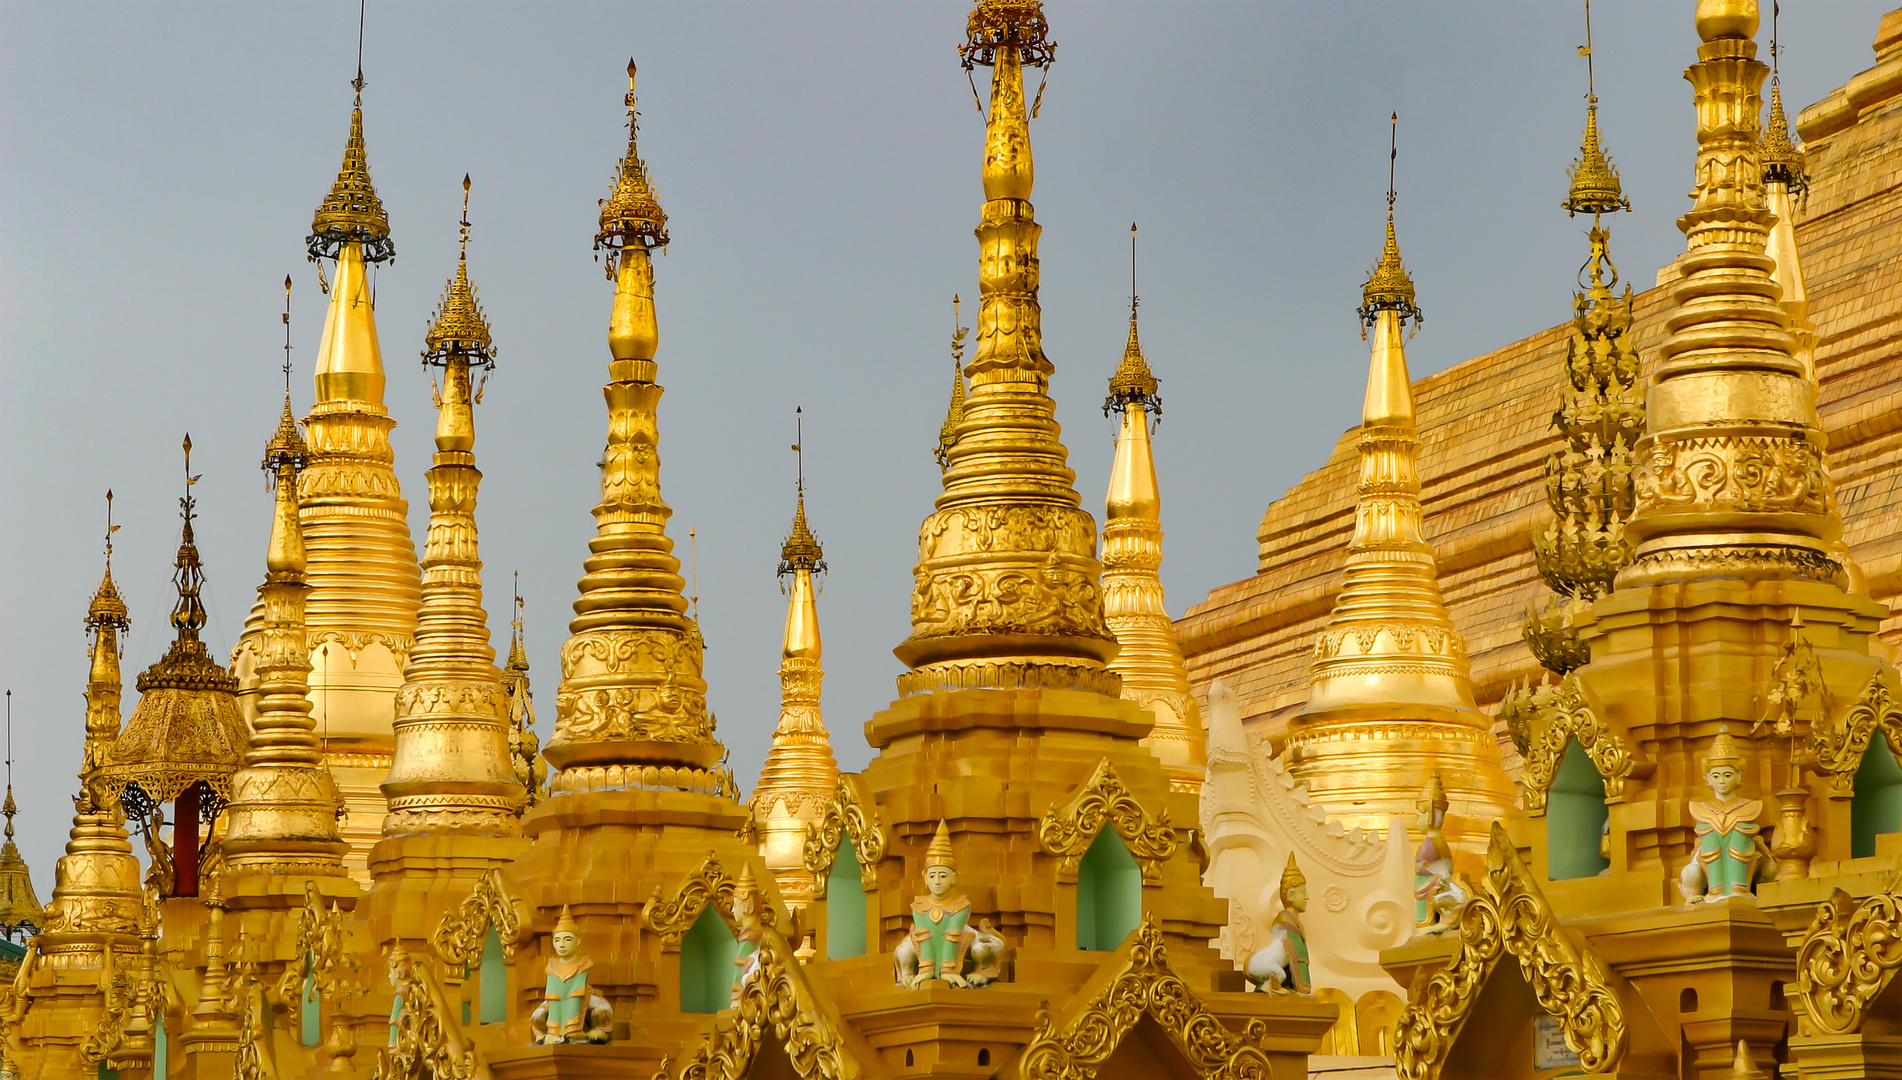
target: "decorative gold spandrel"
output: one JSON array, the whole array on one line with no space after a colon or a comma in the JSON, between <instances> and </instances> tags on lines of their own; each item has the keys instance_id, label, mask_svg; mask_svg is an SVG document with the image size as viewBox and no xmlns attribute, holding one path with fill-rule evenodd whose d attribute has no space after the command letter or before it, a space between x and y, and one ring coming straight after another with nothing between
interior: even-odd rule
<instances>
[{"instance_id":1,"label":"decorative gold spandrel","mask_svg":"<svg viewBox=\"0 0 1902 1080\"><path fill-rule=\"evenodd\" d=\"M1560 928L1556 914L1500 823L1494 823L1484 885L1467 905L1459 923L1459 949L1451 962L1414 990L1394 1034L1396 1070L1402 1080L1436 1080L1497 963L1507 955L1515 959L1541 1010L1560 1019L1566 1045L1589 1073L1615 1069L1628 1046L1627 1021L1606 965L1588 945L1582 947Z\"/></svg>"},{"instance_id":2,"label":"decorative gold spandrel","mask_svg":"<svg viewBox=\"0 0 1902 1080\"><path fill-rule=\"evenodd\" d=\"M1058 1018L1047 1010L1039 1011L1032 1036L1015 1065L1015 1075L1028 1080L1062 1080L1095 1075L1139 1021L1153 1021L1202 1078L1227 1080L1274 1075L1263 1049L1270 1035L1268 1022L1251 1018L1240 1032L1231 1029L1209 1012L1199 996L1170 967L1167 947L1153 914L1145 914L1143 922L1118 952L1116 974L1093 997L1073 1001Z\"/></svg>"},{"instance_id":3,"label":"decorative gold spandrel","mask_svg":"<svg viewBox=\"0 0 1902 1080\"><path fill-rule=\"evenodd\" d=\"M385 947L389 981L403 1000L403 1007L393 1020L391 1044L381 1050L371 1075L372 1080L488 1080L490 1072L486 1063L469 1044L427 957L411 955L398 944Z\"/></svg>"},{"instance_id":4,"label":"decorative gold spandrel","mask_svg":"<svg viewBox=\"0 0 1902 1080\"><path fill-rule=\"evenodd\" d=\"M1758 139L1766 65L1755 59L1755 4L1739 1L1733 14L1700 15L1700 59L1685 72L1695 91L1699 143L1692 208L1678 221L1688 240L1672 296L1675 307L1647 397L1648 431L1636 447L1635 510L1627 529L1637 559L1618 576L1621 587L1719 574L1753 580L1796 578L1843 584L1844 570L1828 551L1840 535L1840 522L1830 511L1830 481L1821 461L1825 443L1816 414L1816 395L1791 333L1791 316L1778 302L1766 243L1776 216L1768 209Z\"/></svg>"},{"instance_id":5,"label":"decorative gold spandrel","mask_svg":"<svg viewBox=\"0 0 1902 1080\"><path fill-rule=\"evenodd\" d=\"M877 887L877 868L886 854L888 839L875 802L864 788L863 779L854 773L839 776L833 793L820 817L806 825L802 856L804 866L814 879L814 898L825 898L828 874L843 839L849 837L859 866L861 887L869 892Z\"/></svg>"},{"instance_id":6,"label":"decorative gold spandrel","mask_svg":"<svg viewBox=\"0 0 1902 1080\"><path fill-rule=\"evenodd\" d=\"M1029 668L1073 670L1071 684L1101 692L1103 666L1117 646L1103 622L1093 520L1081 507L1047 390L1053 366L1042 351L1037 244L1040 231L1029 200L1035 180L1022 66L1047 63L1051 50L1040 2L985 0L973 13L963 54L966 65L993 66L983 176L986 200L976 232L980 248L980 304L972 356L963 371L970 385L953 445L945 449L944 489L921 529L911 613L913 633L894 653L913 670L899 686L905 695L980 682L1011 686Z\"/></svg>"},{"instance_id":7,"label":"decorative gold spandrel","mask_svg":"<svg viewBox=\"0 0 1902 1080\"><path fill-rule=\"evenodd\" d=\"M1543 816L1551 787L1569 744L1575 741L1584 749L1602 778L1607 800L1621 800L1628 778L1648 776L1654 768L1635 739L1587 701L1581 681L1576 673L1567 675L1558 685L1516 686L1502 703L1502 713L1515 733L1523 731L1524 766L1520 782L1522 805L1528 816Z\"/></svg>"},{"instance_id":8,"label":"decorative gold spandrel","mask_svg":"<svg viewBox=\"0 0 1902 1080\"><path fill-rule=\"evenodd\" d=\"M1902 963L1902 898L1897 895L1897 882L1892 879L1877 893L1857 901L1841 888L1835 888L1818 907L1796 951L1797 983L1788 1000L1798 1015L1799 1032L1804 1038L1860 1032L1865 1011L1890 984Z\"/></svg>"},{"instance_id":9,"label":"decorative gold spandrel","mask_svg":"<svg viewBox=\"0 0 1902 1080\"><path fill-rule=\"evenodd\" d=\"M691 870L667 892L658 886L642 909L642 927L660 937L664 950L676 952L702 911L710 904L730 921L734 921L733 906L737 881L719 860L717 853L710 851L698 866Z\"/></svg>"},{"instance_id":10,"label":"decorative gold spandrel","mask_svg":"<svg viewBox=\"0 0 1902 1080\"><path fill-rule=\"evenodd\" d=\"M446 965L467 967L479 962L486 934L491 930L495 931L505 961L511 961L529 918L526 904L509 893L499 868L492 868L483 875L457 908L443 916L431 938L432 949Z\"/></svg>"},{"instance_id":11,"label":"decorative gold spandrel","mask_svg":"<svg viewBox=\"0 0 1902 1080\"><path fill-rule=\"evenodd\" d=\"M480 309L467 270L469 180L464 178L463 250L425 339L424 364L441 369L434 464L427 474L431 514L422 560L422 603L402 686L395 696L394 759L381 788L389 803L382 830L385 837L434 833L518 835L522 789L509 756L508 704L496 663L483 602L476 508L481 474L475 463L474 407L482 394L472 383L474 370L493 370L495 353L489 326Z\"/></svg>"},{"instance_id":12,"label":"decorative gold spandrel","mask_svg":"<svg viewBox=\"0 0 1902 1080\"><path fill-rule=\"evenodd\" d=\"M1161 864L1174 854L1181 838L1170 822L1166 808L1152 814L1130 792L1106 757L1065 804L1049 807L1038 824L1038 842L1045 851L1060 858L1055 875L1059 882L1075 882L1082 858L1105 826L1113 828L1137 862L1147 884L1160 881Z\"/></svg>"}]
</instances>

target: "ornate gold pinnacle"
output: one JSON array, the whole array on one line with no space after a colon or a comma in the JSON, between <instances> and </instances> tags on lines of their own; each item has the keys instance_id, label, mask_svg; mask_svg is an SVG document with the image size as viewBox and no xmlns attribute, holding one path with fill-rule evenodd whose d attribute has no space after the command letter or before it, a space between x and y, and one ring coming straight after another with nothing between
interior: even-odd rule
<instances>
[{"instance_id":1,"label":"ornate gold pinnacle","mask_svg":"<svg viewBox=\"0 0 1902 1080\"><path fill-rule=\"evenodd\" d=\"M1779 78L1773 75L1769 120L1757 142L1766 183L1784 183L1794 195L1806 193L1808 185L1804 151L1791 139L1789 123L1781 97Z\"/></svg>"},{"instance_id":2,"label":"ornate gold pinnacle","mask_svg":"<svg viewBox=\"0 0 1902 1080\"><path fill-rule=\"evenodd\" d=\"M1630 209L1629 199L1623 194L1617 171L1601 147L1597 121L1597 98L1588 95L1588 116L1581 140L1580 155L1569 171L1571 182L1567 197L1562 206L1569 214L1590 213L1595 215Z\"/></svg>"},{"instance_id":3,"label":"ornate gold pinnacle","mask_svg":"<svg viewBox=\"0 0 1902 1080\"><path fill-rule=\"evenodd\" d=\"M1117 647L1102 618L1094 522L1081 508L1047 391L1053 367L1042 349L1036 249L1040 232L1030 200L1035 178L1022 64L1047 62L1050 50L1040 4L1018 0L984 0L971 15L971 32L961 50L966 62L994 67L982 179L986 198L979 227L981 297L974 352L964 372L971 380L955 442L945 452L944 490L923 526L911 608L913 633L894 653L914 671L900 679L901 695L962 686L1072 686L1114 694L1116 683L1103 666Z\"/></svg>"},{"instance_id":4,"label":"ornate gold pinnacle","mask_svg":"<svg viewBox=\"0 0 1902 1080\"><path fill-rule=\"evenodd\" d=\"M938 443L933 453L943 473L949 466L949 451L957 440L957 429L963 420L966 395L966 386L963 364L964 343L970 329L961 325L959 314L959 298L954 294L954 332L951 342L953 377L950 397L945 419L940 429Z\"/></svg>"},{"instance_id":5,"label":"ornate gold pinnacle","mask_svg":"<svg viewBox=\"0 0 1902 1080\"><path fill-rule=\"evenodd\" d=\"M595 249L608 251L607 272L610 280L614 279L620 266L619 253L633 245L652 250L668 244L667 216L658 203L638 148L638 112L636 106L636 65L631 58L627 66L628 86L625 102L628 113L629 143L608 198L602 203Z\"/></svg>"},{"instance_id":6,"label":"ornate gold pinnacle","mask_svg":"<svg viewBox=\"0 0 1902 1080\"><path fill-rule=\"evenodd\" d=\"M1842 528L1831 507L1831 481L1823 463L1824 439L1816 412L1816 391L1790 330L1790 315L1777 301L1766 243L1776 217L1768 207L1757 138L1767 66L1755 59L1756 3L1739 1L1698 7L1699 59L1685 73L1695 89L1699 142L1693 207L1678 221L1688 240L1673 298L1675 305L1648 395L1649 428L1636 448L1635 509L1626 531L1637 557L1617 578L1620 586L1721 576L1754 580L1799 578L1844 584L1846 573L1830 551Z\"/></svg>"},{"instance_id":7,"label":"ornate gold pinnacle","mask_svg":"<svg viewBox=\"0 0 1902 1080\"><path fill-rule=\"evenodd\" d=\"M543 753L557 770L553 793L642 783L714 791L731 788L725 773L713 770L724 754L706 707L700 635L688 613L680 567L664 525L672 514L661 494L658 446L657 322L651 249L667 242L658 208L606 215L595 245L608 250L616 290L609 331L608 435L601 462L601 500L594 510L597 526L563 651L556 728ZM630 190L650 193L633 134L620 173Z\"/></svg>"},{"instance_id":8,"label":"ornate gold pinnacle","mask_svg":"<svg viewBox=\"0 0 1902 1080\"><path fill-rule=\"evenodd\" d=\"M465 176L461 255L427 339L424 363L442 368L434 464L427 474L431 517L422 559L422 604L402 686L396 695L394 760L381 788L389 803L381 831L387 836L439 833L515 835L523 792L509 755L508 704L495 663L483 602L476 511L481 474L476 465L471 368L491 366L493 347L467 274L468 203L469 183Z\"/></svg>"},{"instance_id":9,"label":"ornate gold pinnacle","mask_svg":"<svg viewBox=\"0 0 1902 1080\"><path fill-rule=\"evenodd\" d=\"M367 161L359 85L342 163L332 188L315 213L307 244L310 258L336 258L344 246L353 243L362 245L366 262L374 263L392 260L395 254L387 212L373 185Z\"/></svg>"}]
</instances>

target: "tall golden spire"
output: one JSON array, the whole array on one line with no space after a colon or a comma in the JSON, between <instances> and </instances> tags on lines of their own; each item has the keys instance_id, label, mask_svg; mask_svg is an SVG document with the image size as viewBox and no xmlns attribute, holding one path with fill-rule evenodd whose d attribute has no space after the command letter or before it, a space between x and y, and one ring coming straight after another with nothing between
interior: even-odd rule
<instances>
[{"instance_id":1,"label":"tall golden spire","mask_svg":"<svg viewBox=\"0 0 1902 1080\"><path fill-rule=\"evenodd\" d=\"M1804 151L1793 142L1781 96L1775 12L1773 7L1771 94L1769 119L1758 141L1767 207L1776 217L1766 240L1766 254L1775 264L1771 274L1781 288L1780 302L1790 318L1792 332L1796 339L1798 358L1804 363L1809 380L1816 381L1813 360L1815 328L1809 317L1809 300L1794 230L1795 204L1807 194L1808 184Z\"/></svg>"},{"instance_id":2,"label":"tall golden spire","mask_svg":"<svg viewBox=\"0 0 1902 1080\"><path fill-rule=\"evenodd\" d=\"M950 397L945 419L940 429L938 443L933 453L943 473L948 468L950 461L948 453L957 440L957 429L963 420L966 390L962 359L965 339L970 330L961 324L959 296L954 295L954 331L951 342L953 365L953 376Z\"/></svg>"},{"instance_id":3,"label":"tall golden spire","mask_svg":"<svg viewBox=\"0 0 1902 1080\"><path fill-rule=\"evenodd\" d=\"M1022 67L1046 65L1055 53L1039 0L984 0L972 11L961 53L965 65L994 67L982 178L986 198L976 232L980 246L980 304L974 353L963 371L971 384L934 513L923 524L912 602L912 634L894 653L913 670L899 680L902 695L961 687L1074 687L1114 694L1119 681L1104 668L1117 646L1103 620L1093 520L1081 507L1048 392L1053 366L1042 349L1037 244L1040 231L1030 199L1035 178Z\"/></svg>"},{"instance_id":4,"label":"tall golden spire","mask_svg":"<svg viewBox=\"0 0 1902 1080\"><path fill-rule=\"evenodd\" d=\"M1344 580L1328 623L1316 640L1308 704L1295 720L1287 751L1290 771L1332 815L1351 825L1382 829L1393 815L1409 816L1414 800L1435 767L1456 778L1449 791L1460 819L1446 828L1456 846L1475 855L1486 850L1489 822L1504 816L1515 800L1487 719L1475 705L1465 642L1454 626L1438 587L1435 550L1424 538L1418 466L1419 435L1402 328L1421 319L1413 282L1400 257L1394 224L1395 193L1390 179L1384 252L1365 283L1359 317L1373 338L1359 445L1360 467L1354 532L1348 546Z\"/></svg>"},{"instance_id":5,"label":"tall golden spire","mask_svg":"<svg viewBox=\"0 0 1902 1080\"><path fill-rule=\"evenodd\" d=\"M298 477L309 461L308 447L298 429L288 389L277 427L265 449L262 466L275 490L273 518L266 559L267 573L257 592L264 615L259 650L257 714L243 766L234 775L221 850L232 872L334 877L344 875L343 858L348 846L342 839L338 827L339 794L329 771L324 766L309 694L310 659L306 641L307 558L297 499Z\"/></svg>"},{"instance_id":6,"label":"tall golden spire","mask_svg":"<svg viewBox=\"0 0 1902 1080\"><path fill-rule=\"evenodd\" d=\"M31 882L30 870L18 850L14 840L14 818L18 811L11 784L11 689L5 692L6 756L6 793L0 812L5 817L4 844L0 844L0 936L9 940L30 938L44 921L42 908Z\"/></svg>"},{"instance_id":7,"label":"tall golden spire","mask_svg":"<svg viewBox=\"0 0 1902 1080\"><path fill-rule=\"evenodd\" d=\"M820 819L838 781L839 771L821 711L822 645L816 602L815 575L825 572L822 548L806 522L803 492L803 428L793 448L801 457L795 516L781 552L778 576L791 579L780 675L782 698L780 717L758 782L749 802L760 831L761 852L787 902L800 907L812 897L814 884L812 874L805 869L803 854L806 824Z\"/></svg>"},{"instance_id":8,"label":"tall golden spire","mask_svg":"<svg viewBox=\"0 0 1902 1080\"><path fill-rule=\"evenodd\" d=\"M513 774L524 790L523 812L540 802L541 789L546 777L547 763L542 757L529 677L530 666L525 653L524 602L520 593L518 572L515 576L510 648L500 677L509 719L509 750Z\"/></svg>"},{"instance_id":9,"label":"tall golden spire","mask_svg":"<svg viewBox=\"0 0 1902 1080\"><path fill-rule=\"evenodd\" d=\"M391 764L394 695L401 685L420 605L420 573L389 437L395 423L384 404L385 376L376 324L370 267L394 257L388 218L371 182L363 135L361 98L364 82L359 69L349 136L336 182L314 216L308 247L313 261L334 260L328 282L329 300L314 376L315 402L304 424L310 462L298 478L297 505L308 555L306 627L312 657L311 694L327 761L348 808L343 833L352 848L346 863L361 876L387 807L380 786ZM262 631L263 612L255 607L234 661L250 687L258 660L254 646Z\"/></svg>"},{"instance_id":10,"label":"tall golden spire","mask_svg":"<svg viewBox=\"0 0 1902 1080\"><path fill-rule=\"evenodd\" d=\"M122 689L118 635L129 628L128 609L114 582L111 568L112 536L120 527L112 523L113 492L108 489L106 496L105 570L88 608L85 626L93 639L90 651L90 673L86 692L87 710L81 779L89 784L95 770L103 765L122 724L121 697Z\"/></svg>"},{"instance_id":11,"label":"tall golden spire","mask_svg":"<svg viewBox=\"0 0 1902 1080\"><path fill-rule=\"evenodd\" d=\"M1206 740L1165 601L1159 570L1163 555L1159 491L1150 443L1150 415L1160 416L1159 380L1153 374L1139 342L1135 278L1135 224L1131 228L1131 286L1129 332L1122 360L1111 380L1103 412L1119 414L1119 432L1107 497L1101 549L1104 619L1121 647L1108 667L1122 678L1122 696L1151 710L1156 724L1143 742L1163 762L1175 790L1200 791L1206 758Z\"/></svg>"},{"instance_id":12,"label":"tall golden spire","mask_svg":"<svg viewBox=\"0 0 1902 1080\"><path fill-rule=\"evenodd\" d=\"M543 753L557 770L554 792L620 785L610 780L634 765L671 786L730 789L724 774L712 771L724 754L706 707L701 640L687 610L679 564L664 526L672 511L662 499L659 475L657 408L663 389L656 383L658 338L651 251L667 244L666 217L654 196L639 152L634 63L629 62L626 102L630 139L609 196L602 206L596 242L616 287L609 331L608 435L601 463L602 501L593 509L597 525L564 649L556 728Z\"/></svg>"},{"instance_id":13,"label":"tall golden spire","mask_svg":"<svg viewBox=\"0 0 1902 1080\"><path fill-rule=\"evenodd\" d=\"M1567 348L1561 404L1552 421L1560 440L1546 463L1547 497L1554 519L1532 537L1542 579L1557 596L1529 606L1522 634L1543 667L1562 675L1583 665L1590 657L1575 625L1591 603L1611 590L1617 572L1632 559L1623 529L1633 507L1633 450L1645 420L1639 356L1630 332L1634 317L1631 286L1615 294L1620 277L1609 253L1610 231L1602 216L1630 208L1616 171L1602 151L1598 130L1589 5L1586 1L1586 45L1579 47L1588 69L1587 120L1564 208L1570 215L1591 214L1590 251L1573 298L1574 324Z\"/></svg>"},{"instance_id":14,"label":"tall golden spire","mask_svg":"<svg viewBox=\"0 0 1902 1080\"><path fill-rule=\"evenodd\" d=\"M1757 142L1766 66L1755 59L1758 10L1754 0L1700 0L1697 9L1700 59L1685 72L1695 89L1699 145L1693 206L1678 222L1688 239L1673 297L1675 306L1648 393L1648 427L1637 448L1636 508L1626 533L1635 544L1636 560L1617 576L1620 587L1718 576L1754 580L1807 579L1844 584L1846 573L1828 549L1840 537L1841 521L1832 512L1813 384L1798 351L1789 313L1777 301L1766 243L1775 218L1767 203Z\"/></svg>"},{"instance_id":15,"label":"tall golden spire","mask_svg":"<svg viewBox=\"0 0 1902 1080\"><path fill-rule=\"evenodd\" d=\"M136 679L140 699L93 780L105 801L119 801L129 818L149 832L156 825L148 819L165 803L174 803L174 860L177 895L197 896L200 823L212 821L231 795L230 779L244 755L249 733L236 701L237 680L213 659L199 635L208 618L200 595L205 581L193 530L196 502L191 489L200 477L190 472L191 441L188 434L183 441L185 493L180 502L182 525L174 577L178 596L171 618L177 635L165 654Z\"/></svg>"},{"instance_id":16,"label":"tall golden spire","mask_svg":"<svg viewBox=\"0 0 1902 1080\"><path fill-rule=\"evenodd\" d=\"M495 356L490 330L467 274L469 178L465 175L460 258L426 336L423 362L442 369L434 464L427 474L431 516L422 562L422 605L402 689L397 693L394 762L382 788L390 803L382 829L386 836L444 832L518 835L522 790L509 759L507 711L483 605L475 514L481 474L475 465L472 369L492 370Z\"/></svg>"}]
</instances>

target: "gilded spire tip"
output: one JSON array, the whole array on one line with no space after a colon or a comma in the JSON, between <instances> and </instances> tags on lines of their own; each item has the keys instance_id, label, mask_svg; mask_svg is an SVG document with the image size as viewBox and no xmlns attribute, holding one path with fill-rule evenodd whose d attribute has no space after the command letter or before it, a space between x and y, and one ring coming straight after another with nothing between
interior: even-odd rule
<instances>
[{"instance_id":1,"label":"gilded spire tip","mask_svg":"<svg viewBox=\"0 0 1902 1080\"><path fill-rule=\"evenodd\" d=\"M960 311L960 297L954 294L954 331L951 341L953 368L952 389L945 419L940 430L938 444L933 453L943 471L949 467L949 452L957 440L956 429L963 419L966 391L962 357L969 328L962 325Z\"/></svg>"},{"instance_id":2,"label":"gilded spire tip","mask_svg":"<svg viewBox=\"0 0 1902 1080\"><path fill-rule=\"evenodd\" d=\"M466 173L463 184L463 212L460 220L461 238L461 253L456 271L447 284L443 295L432 317L421 356L425 365L447 366L452 357L463 357L471 367L493 368L496 352L487 320L480 307L476 289L469 281L466 256L470 225L468 214L470 179Z\"/></svg>"},{"instance_id":3,"label":"gilded spire tip","mask_svg":"<svg viewBox=\"0 0 1902 1080\"><path fill-rule=\"evenodd\" d=\"M1587 120L1581 139L1581 152L1569 170L1570 184L1567 197L1562 205L1569 215L1588 213L1595 215L1630 209L1629 199L1623 194L1617 170L1603 150L1597 124L1598 100L1595 93L1594 56L1592 41L1589 0L1585 2L1586 42L1576 50L1586 60L1588 73Z\"/></svg>"},{"instance_id":4,"label":"gilded spire tip","mask_svg":"<svg viewBox=\"0 0 1902 1080\"><path fill-rule=\"evenodd\" d=\"M798 458L798 468L796 512L791 528L782 548L778 576L784 576L802 569L815 573L825 572L822 547L808 526L804 508L803 479L803 408L796 410L796 440L791 446Z\"/></svg>"},{"instance_id":5,"label":"gilded spire tip","mask_svg":"<svg viewBox=\"0 0 1902 1080\"><path fill-rule=\"evenodd\" d=\"M360 70L353 84L357 94L342 164L332 188L315 213L307 247L310 259L335 258L345 245L356 242L362 244L366 263L389 262L395 254L387 212L374 187L367 162L361 103L362 76Z\"/></svg>"},{"instance_id":6,"label":"gilded spire tip","mask_svg":"<svg viewBox=\"0 0 1902 1080\"><path fill-rule=\"evenodd\" d=\"M1132 407L1144 409L1160 417L1159 380L1155 377L1140 347L1138 324L1139 297L1136 288L1136 254L1137 226L1133 222L1130 229L1131 253L1131 282L1128 336L1121 362L1109 382L1109 393L1103 406L1105 415Z\"/></svg>"},{"instance_id":7,"label":"gilded spire tip","mask_svg":"<svg viewBox=\"0 0 1902 1080\"><path fill-rule=\"evenodd\" d=\"M967 39L958 49L964 67L967 71L978 65L993 66L999 48L1015 48L1020 63L1030 66L1045 66L1053 61L1057 46L1047 38L1049 28L1041 0L980 0L972 10L967 23Z\"/></svg>"},{"instance_id":8,"label":"gilded spire tip","mask_svg":"<svg viewBox=\"0 0 1902 1080\"><path fill-rule=\"evenodd\" d=\"M636 65L631 58L627 68L629 86L625 99L629 141L608 198L602 202L594 250L608 252L608 275L611 280L618 269L620 252L631 245L651 249L665 248L670 238L667 231L667 216L659 205L638 149L638 111L636 105Z\"/></svg>"},{"instance_id":9,"label":"gilded spire tip","mask_svg":"<svg viewBox=\"0 0 1902 1080\"><path fill-rule=\"evenodd\" d=\"M1771 84L1769 118L1759 136L1758 145L1765 183L1783 183L1792 195L1807 194L1808 184L1804 150L1793 141L1780 90L1780 71L1776 70L1777 60L1782 48L1777 38L1776 23L1777 8L1773 4L1773 28L1771 46L1773 69Z\"/></svg>"},{"instance_id":10,"label":"gilded spire tip","mask_svg":"<svg viewBox=\"0 0 1902 1080\"><path fill-rule=\"evenodd\" d=\"M1372 325L1381 309L1398 311L1401 322L1412 320L1416 326L1423 320L1423 313L1417 305L1414 284L1404 265L1398 248L1395 227L1395 205L1397 197L1394 181L1397 162L1397 111L1390 116L1390 180L1387 192L1387 217L1385 241L1380 259L1372 269L1363 289L1363 305L1357 312L1364 324Z\"/></svg>"},{"instance_id":11,"label":"gilded spire tip","mask_svg":"<svg viewBox=\"0 0 1902 1080\"><path fill-rule=\"evenodd\" d=\"M90 603L86 623L88 629L95 631L107 625L121 631L129 627L128 608L116 587L111 571L112 535L122 527L112 523L114 494L109 488L106 494L107 516L104 551L104 573Z\"/></svg>"}]
</instances>

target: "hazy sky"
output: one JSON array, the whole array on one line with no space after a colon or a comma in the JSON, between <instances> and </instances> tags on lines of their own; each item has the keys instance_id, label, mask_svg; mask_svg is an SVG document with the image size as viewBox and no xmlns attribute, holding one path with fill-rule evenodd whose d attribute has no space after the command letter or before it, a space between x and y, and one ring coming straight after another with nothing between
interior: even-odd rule
<instances>
[{"instance_id":1,"label":"hazy sky","mask_svg":"<svg viewBox=\"0 0 1902 1080\"><path fill-rule=\"evenodd\" d=\"M370 160L400 255L376 280L398 468L420 540L433 422L427 377L415 359L427 318L453 266L461 176L474 175L472 267L501 355L478 416L482 544L497 647L506 644L510 572L520 570L544 739L551 731L558 655L597 500L610 287L590 254L594 218L621 151L625 60L641 64L642 146L675 239L658 266L663 483L683 561L695 525L710 697L743 787L751 787L776 719L783 601L772 574L793 503L793 406L805 407L809 513L833 570L821 600L827 662L826 717L844 767L868 760L862 724L893 697L919 524L939 488L933 448L949 385L950 295L974 297L982 124L956 55L967 4L375 4L368 9L365 109ZM1172 612L1253 571L1259 515L1357 420L1366 356L1352 313L1381 236L1388 112L1400 111L1399 236L1429 320L1408 351L1417 377L1566 319L1585 226L1558 211L1583 114L1582 15L1576 3L1052 3L1047 14L1060 51L1035 125L1046 338L1065 435L1086 507L1100 513L1113 443L1099 406L1125 337L1128 223L1140 222L1143 337L1167 406L1157 437ZM193 435L214 654L228 653L261 579L270 501L257 464L280 407L281 279L295 275L296 406L307 410L324 301L303 251L311 213L333 181L348 125L356 4L7 4L0 7L0 486L1 685L13 688L21 843L45 900L68 824L83 722L84 608L99 575L103 491L118 493L117 578L132 609L125 682L164 651L183 433ZM1692 162L1691 3L1601 3L1594 11L1602 127L1637 211L1615 222L1614 253L1641 289L1678 250ZM1790 3L1781 23L1792 112L1866 69L1882 3Z\"/></svg>"}]
</instances>

